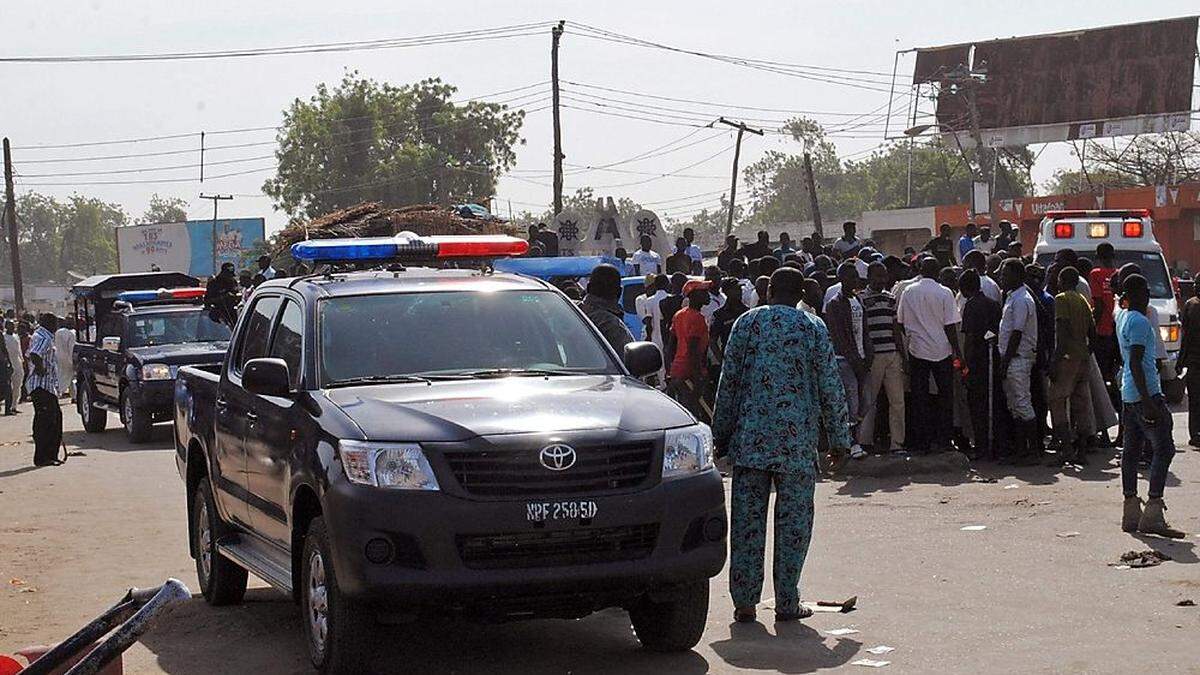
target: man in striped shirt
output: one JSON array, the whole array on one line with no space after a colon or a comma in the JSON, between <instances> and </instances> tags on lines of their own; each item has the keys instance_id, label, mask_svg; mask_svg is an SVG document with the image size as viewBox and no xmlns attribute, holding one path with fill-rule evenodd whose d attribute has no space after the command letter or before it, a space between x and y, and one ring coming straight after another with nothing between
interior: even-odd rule
<instances>
[{"instance_id":1,"label":"man in striped shirt","mask_svg":"<svg viewBox=\"0 0 1200 675\"><path fill-rule=\"evenodd\" d=\"M35 446L34 461L35 466L49 466L57 463L57 456L62 437L62 416L58 393L59 389L56 353L54 342L54 332L57 326L57 319L53 314L45 313L39 316L39 328L33 333L27 355L31 366L26 385L35 410L32 427Z\"/></svg>"},{"instance_id":2,"label":"man in striped shirt","mask_svg":"<svg viewBox=\"0 0 1200 675\"><path fill-rule=\"evenodd\" d=\"M881 387L887 392L891 452L903 450L905 434L905 408L903 367L900 334L896 319L896 298L885 289L889 280L888 272L883 262L873 262L868 269L868 289L859 297L864 308L866 329L874 354L865 383L863 419L858 429L858 444L868 448L874 446L876 409Z\"/></svg>"}]
</instances>

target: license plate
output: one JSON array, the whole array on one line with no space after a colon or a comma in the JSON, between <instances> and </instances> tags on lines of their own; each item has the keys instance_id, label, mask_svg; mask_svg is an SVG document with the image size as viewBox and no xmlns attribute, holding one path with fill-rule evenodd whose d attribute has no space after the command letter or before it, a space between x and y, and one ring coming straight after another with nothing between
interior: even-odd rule
<instances>
[{"instance_id":1,"label":"license plate","mask_svg":"<svg viewBox=\"0 0 1200 675\"><path fill-rule=\"evenodd\" d=\"M594 518L597 512L597 506L595 502L590 500L565 500L563 501L540 501L527 503L527 521L534 522L586 519Z\"/></svg>"}]
</instances>

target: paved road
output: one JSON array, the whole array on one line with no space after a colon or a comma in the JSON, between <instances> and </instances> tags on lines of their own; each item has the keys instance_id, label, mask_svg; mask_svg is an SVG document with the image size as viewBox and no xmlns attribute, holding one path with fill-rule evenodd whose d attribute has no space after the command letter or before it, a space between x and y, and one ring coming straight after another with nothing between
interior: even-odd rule
<instances>
[{"instance_id":1,"label":"paved road","mask_svg":"<svg viewBox=\"0 0 1200 675\"><path fill-rule=\"evenodd\" d=\"M822 483L818 489L816 535L803 581L806 599L838 599L857 594L861 609L848 615L819 615L802 624L773 625L769 609L761 612L762 623L733 626L725 574L715 579L707 633L694 653L653 656L640 650L621 611L608 611L577 621L543 621L497 625L445 622L399 628L390 635L385 668L389 672L672 673L755 671L801 673L845 667L859 658L891 660L884 672L1199 672L1200 609L1174 606L1182 598L1200 599L1199 533L1178 544L1119 532L1120 492L1116 464L1107 456L1081 471L979 469L985 483L947 474L913 481L869 479ZM0 653L67 635L112 602L129 585L150 586L171 575L196 588L186 544L183 491L174 467L169 427L156 427L153 443L131 447L119 431L84 435L74 412L67 408L67 444L80 454L60 468L30 469L29 413L0 421ZM127 673L214 673L307 673L296 607L258 582L240 607L213 609L196 600L184 605L127 653ZM1170 517L1190 533L1200 532L1200 452L1188 450L1177 457L1168 494ZM1135 547L1165 551L1174 561L1145 570L1116 570L1106 564ZM827 636L824 631L845 627L860 631L842 638ZM865 651L881 644L896 650L880 658ZM1182 416L1176 415L1177 437L1185 438ZM961 531L966 525L986 525L984 531Z\"/></svg>"}]
</instances>

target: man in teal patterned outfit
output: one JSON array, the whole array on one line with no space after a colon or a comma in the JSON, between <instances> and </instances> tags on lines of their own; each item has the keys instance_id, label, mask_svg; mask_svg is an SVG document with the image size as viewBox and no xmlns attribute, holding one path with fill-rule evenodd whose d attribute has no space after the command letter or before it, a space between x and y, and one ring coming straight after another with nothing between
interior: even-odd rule
<instances>
[{"instance_id":1,"label":"man in teal patterned outfit","mask_svg":"<svg viewBox=\"0 0 1200 675\"><path fill-rule=\"evenodd\" d=\"M768 294L770 304L747 311L734 323L726 348L713 419L713 432L718 455L728 454L732 462L731 549L730 587L737 621L753 621L762 590L768 501L772 484L776 491L773 573L777 621L797 620L812 614L800 604L799 579L812 533L818 435L825 432L833 449L846 449L850 444L847 406L828 331L821 319L798 309L804 278L800 271L784 267L772 273Z\"/></svg>"}]
</instances>

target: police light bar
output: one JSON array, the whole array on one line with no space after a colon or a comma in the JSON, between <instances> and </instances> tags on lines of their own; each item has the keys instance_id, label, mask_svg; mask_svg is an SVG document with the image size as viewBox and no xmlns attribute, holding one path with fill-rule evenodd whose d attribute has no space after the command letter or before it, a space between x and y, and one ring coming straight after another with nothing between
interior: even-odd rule
<instances>
[{"instance_id":1,"label":"police light bar","mask_svg":"<svg viewBox=\"0 0 1200 675\"><path fill-rule=\"evenodd\" d=\"M530 246L526 240L506 235L473 235L420 237L410 232L403 232L393 237L324 239L303 241L292 245L291 252L295 259L317 263L389 261L519 256L527 252Z\"/></svg>"},{"instance_id":2,"label":"police light bar","mask_svg":"<svg viewBox=\"0 0 1200 675\"><path fill-rule=\"evenodd\" d=\"M148 290L122 291L116 296L116 300L133 304L138 303L178 300L192 300L204 298L205 294L205 288L193 287L195 288L184 288Z\"/></svg>"},{"instance_id":3,"label":"police light bar","mask_svg":"<svg viewBox=\"0 0 1200 675\"><path fill-rule=\"evenodd\" d=\"M1081 218L1145 218L1152 217L1152 209L1109 209L1107 210L1063 210L1047 211L1043 217L1050 219Z\"/></svg>"}]
</instances>

